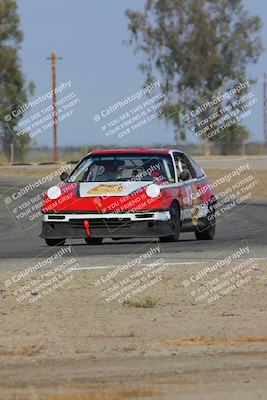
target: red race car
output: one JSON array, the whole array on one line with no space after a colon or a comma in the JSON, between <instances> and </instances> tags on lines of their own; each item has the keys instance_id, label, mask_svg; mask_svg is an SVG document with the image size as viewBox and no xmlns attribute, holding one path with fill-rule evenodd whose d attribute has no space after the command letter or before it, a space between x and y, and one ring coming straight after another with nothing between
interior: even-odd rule
<instances>
[{"instance_id":1,"label":"red race car","mask_svg":"<svg viewBox=\"0 0 267 400\"><path fill-rule=\"evenodd\" d=\"M212 240L215 234L215 209L216 197L204 171L197 163L180 151L176 150L157 150L141 148L136 149L103 150L93 151L80 161L69 176L65 171L61 175L62 184L50 188L44 196L42 232L40 236L45 239L47 245L51 246L63 244L66 238L83 238L87 244L101 244L104 238L122 239L129 238L158 238L164 242L178 242L180 232L194 232L197 240Z\"/></svg>"}]
</instances>

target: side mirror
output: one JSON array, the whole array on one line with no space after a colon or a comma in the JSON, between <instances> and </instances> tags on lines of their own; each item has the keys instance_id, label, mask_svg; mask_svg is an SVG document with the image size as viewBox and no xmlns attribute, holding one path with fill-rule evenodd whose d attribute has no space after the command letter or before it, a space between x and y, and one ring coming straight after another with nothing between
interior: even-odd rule
<instances>
[{"instance_id":1,"label":"side mirror","mask_svg":"<svg viewBox=\"0 0 267 400\"><path fill-rule=\"evenodd\" d=\"M60 176L60 178L62 181L66 181L68 179L69 175L66 171L63 171Z\"/></svg>"},{"instance_id":2,"label":"side mirror","mask_svg":"<svg viewBox=\"0 0 267 400\"><path fill-rule=\"evenodd\" d=\"M190 178L190 174L188 170L186 169L182 171L179 176L180 180L185 181L189 180Z\"/></svg>"}]
</instances>

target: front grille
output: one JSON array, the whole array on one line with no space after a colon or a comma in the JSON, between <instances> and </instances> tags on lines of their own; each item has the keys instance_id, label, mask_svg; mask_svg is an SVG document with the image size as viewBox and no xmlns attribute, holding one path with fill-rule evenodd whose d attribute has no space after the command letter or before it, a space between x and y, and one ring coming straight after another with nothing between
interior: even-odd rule
<instances>
[{"instance_id":1,"label":"front grille","mask_svg":"<svg viewBox=\"0 0 267 400\"><path fill-rule=\"evenodd\" d=\"M131 223L131 219L129 218L121 218L123 219L117 218L94 218L90 219L85 219L88 220L90 225L90 229L99 228L103 228L114 229L122 227L129 227ZM84 228L84 219L80 219L74 218L69 220L69 224L70 223L72 228Z\"/></svg>"},{"instance_id":2,"label":"front grille","mask_svg":"<svg viewBox=\"0 0 267 400\"><path fill-rule=\"evenodd\" d=\"M145 213L141 214L136 214L135 217L138 218L151 218L155 215L154 214L148 213Z\"/></svg>"}]
</instances>

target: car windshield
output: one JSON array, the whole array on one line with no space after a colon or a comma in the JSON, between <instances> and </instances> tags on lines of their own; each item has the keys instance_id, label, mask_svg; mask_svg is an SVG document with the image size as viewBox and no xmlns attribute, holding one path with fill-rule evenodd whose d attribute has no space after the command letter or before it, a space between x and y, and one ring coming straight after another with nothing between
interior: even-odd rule
<instances>
[{"instance_id":1,"label":"car windshield","mask_svg":"<svg viewBox=\"0 0 267 400\"><path fill-rule=\"evenodd\" d=\"M128 154L120 155L113 154L111 155L96 155L88 156L81 161L76 167L70 176L68 181L73 182L99 182L122 181L157 181L174 182L175 178L173 164L171 156L167 154Z\"/></svg>"}]
</instances>

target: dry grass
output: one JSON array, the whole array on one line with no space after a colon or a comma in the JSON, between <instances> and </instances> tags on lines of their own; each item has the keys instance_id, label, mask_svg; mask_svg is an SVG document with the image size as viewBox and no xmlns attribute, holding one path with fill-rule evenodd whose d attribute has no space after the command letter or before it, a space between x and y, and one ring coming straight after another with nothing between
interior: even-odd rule
<instances>
[{"instance_id":1,"label":"dry grass","mask_svg":"<svg viewBox=\"0 0 267 400\"><path fill-rule=\"evenodd\" d=\"M124 301L123 304L124 306L136 308L152 308L156 306L157 302L150 297L148 296L138 299L129 299Z\"/></svg>"},{"instance_id":2,"label":"dry grass","mask_svg":"<svg viewBox=\"0 0 267 400\"><path fill-rule=\"evenodd\" d=\"M252 337L248 336L248 337L225 338L217 338L210 336L212 337L206 337L178 338L166 339L160 342L162 343L170 345L176 345L180 346L185 345L218 345L222 344L239 345L253 343L260 344L267 343L267 337Z\"/></svg>"},{"instance_id":3,"label":"dry grass","mask_svg":"<svg viewBox=\"0 0 267 400\"><path fill-rule=\"evenodd\" d=\"M88 335L88 337L95 338L108 338L124 338L135 337L135 336L134 332L112 332L109 334L101 333L97 333Z\"/></svg>"},{"instance_id":4,"label":"dry grass","mask_svg":"<svg viewBox=\"0 0 267 400\"><path fill-rule=\"evenodd\" d=\"M2 346L0 346L0 356L32 356L37 354L44 350L44 346L40 344L41 345L34 345L26 347L24 346L19 346L12 348L6 348Z\"/></svg>"},{"instance_id":5,"label":"dry grass","mask_svg":"<svg viewBox=\"0 0 267 400\"><path fill-rule=\"evenodd\" d=\"M37 166L39 165L19 166L0 166L0 176L15 176L36 177L36 176L41 177L45 176L57 170L63 165L65 165L66 164L57 163L59 164L49 165L43 165Z\"/></svg>"},{"instance_id":6,"label":"dry grass","mask_svg":"<svg viewBox=\"0 0 267 400\"><path fill-rule=\"evenodd\" d=\"M134 388L123 386L119 387L109 387L102 389L96 389L86 393L84 392L78 392L71 394L62 394L38 395L35 390L31 389L31 396L26 396L28 397L17 395L9 400L122 400L136 398L134 399L139 399L151 397L158 395L162 395L164 393L162 391L149 386L146 386L138 388ZM7 398L0 397L0 400L7 400Z\"/></svg>"},{"instance_id":7,"label":"dry grass","mask_svg":"<svg viewBox=\"0 0 267 400\"><path fill-rule=\"evenodd\" d=\"M240 155L207 155L209 156L201 155L195 155L197 156L192 156L193 159L198 160L221 160L230 159L234 160L247 159L253 158L251 159L258 157L258 155L248 155L244 156ZM265 156L265 154L263 154L259 156Z\"/></svg>"},{"instance_id":8,"label":"dry grass","mask_svg":"<svg viewBox=\"0 0 267 400\"><path fill-rule=\"evenodd\" d=\"M162 393L152 388L141 388L137 389L133 388L121 388L113 389L107 389L94 392L90 393L84 393L69 395L56 395L41 397L40 400L121 400L133 398L151 397Z\"/></svg>"},{"instance_id":9,"label":"dry grass","mask_svg":"<svg viewBox=\"0 0 267 400\"><path fill-rule=\"evenodd\" d=\"M5 155L4 156L3 152L0 152L0 164L6 164L7 163L7 159Z\"/></svg>"},{"instance_id":10,"label":"dry grass","mask_svg":"<svg viewBox=\"0 0 267 400\"><path fill-rule=\"evenodd\" d=\"M254 197L263 198L267 198L267 193L265 183L267 179L267 171L263 170L250 170L238 176L231 178L231 180L228 184L227 182L222 183L216 187L215 192L219 193L224 191L229 188L236 183L249 176L252 175L258 183L252 190L251 202ZM210 182L213 182L223 177L232 172L234 168L232 170L230 169L223 170L217 169L211 169L205 168L205 171L208 177ZM233 192L236 192L236 188Z\"/></svg>"}]
</instances>

